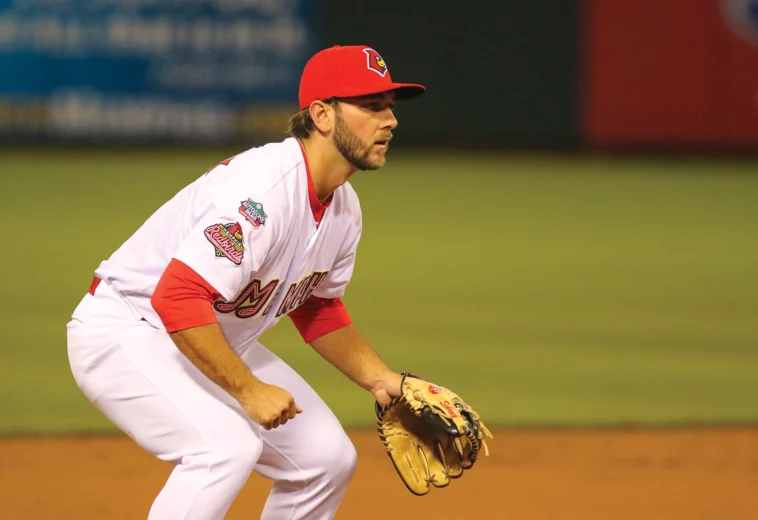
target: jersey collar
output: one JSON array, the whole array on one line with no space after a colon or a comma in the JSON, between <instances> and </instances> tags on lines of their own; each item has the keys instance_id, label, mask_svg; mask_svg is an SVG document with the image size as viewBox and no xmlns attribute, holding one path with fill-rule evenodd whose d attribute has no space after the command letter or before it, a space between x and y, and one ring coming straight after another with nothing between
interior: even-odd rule
<instances>
[{"instance_id":1,"label":"jersey collar","mask_svg":"<svg viewBox=\"0 0 758 520\"><path fill-rule=\"evenodd\" d=\"M325 204L321 203L317 196L314 185L305 150L301 142L297 140L301 150L303 157L307 174L309 202L315 222L318 224L322 221L326 209L331 205L333 198L333 193L330 195Z\"/></svg>"}]
</instances>

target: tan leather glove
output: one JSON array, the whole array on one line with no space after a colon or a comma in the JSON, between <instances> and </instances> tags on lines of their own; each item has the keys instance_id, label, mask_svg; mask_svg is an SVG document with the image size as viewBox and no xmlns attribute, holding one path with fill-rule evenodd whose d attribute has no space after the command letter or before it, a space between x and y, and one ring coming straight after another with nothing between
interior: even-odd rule
<instances>
[{"instance_id":1,"label":"tan leather glove","mask_svg":"<svg viewBox=\"0 0 758 520\"><path fill-rule=\"evenodd\" d=\"M383 408L375 403L379 435L401 479L413 494L426 495L432 487L446 487L451 479L458 478L475 463L482 448L487 456L488 450L484 437L492 438L492 434L481 421L479 415L456 394L448 389L423 380L406 372L401 383L402 396L395 398Z\"/></svg>"}]
</instances>

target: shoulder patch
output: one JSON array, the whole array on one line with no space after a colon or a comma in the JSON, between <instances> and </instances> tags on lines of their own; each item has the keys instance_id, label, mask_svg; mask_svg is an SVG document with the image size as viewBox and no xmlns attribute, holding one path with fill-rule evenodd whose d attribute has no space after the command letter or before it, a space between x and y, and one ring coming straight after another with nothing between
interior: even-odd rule
<instances>
[{"instance_id":1,"label":"shoulder patch","mask_svg":"<svg viewBox=\"0 0 758 520\"><path fill-rule=\"evenodd\" d=\"M252 199L248 198L247 200L241 202L239 209L240 214L242 214L248 222L257 228L264 225L266 222L267 215L265 212L261 203L254 202Z\"/></svg>"},{"instance_id":2,"label":"shoulder patch","mask_svg":"<svg viewBox=\"0 0 758 520\"><path fill-rule=\"evenodd\" d=\"M224 224L220 223L214 224L206 228L204 232L205 236L214 247L216 257L225 257L236 265L241 265L244 255L244 245L242 229L238 222Z\"/></svg>"}]
</instances>

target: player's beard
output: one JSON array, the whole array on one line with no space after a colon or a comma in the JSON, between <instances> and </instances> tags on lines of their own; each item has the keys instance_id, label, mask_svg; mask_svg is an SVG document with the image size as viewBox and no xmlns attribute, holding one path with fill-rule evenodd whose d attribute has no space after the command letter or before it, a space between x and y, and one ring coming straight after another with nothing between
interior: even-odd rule
<instances>
[{"instance_id":1,"label":"player's beard","mask_svg":"<svg viewBox=\"0 0 758 520\"><path fill-rule=\"evenodd\" d=\"M351 130L344 121L338 108L336 114L336 120L334 132L334 142L337 149L349 163L359 170L375 170L380 168L386 163L383 154L379 160L372 160L370 156L371 147L366 147L359 137ZM386 146L389 147L389 142Z\"/></svg>"}]
</instances>

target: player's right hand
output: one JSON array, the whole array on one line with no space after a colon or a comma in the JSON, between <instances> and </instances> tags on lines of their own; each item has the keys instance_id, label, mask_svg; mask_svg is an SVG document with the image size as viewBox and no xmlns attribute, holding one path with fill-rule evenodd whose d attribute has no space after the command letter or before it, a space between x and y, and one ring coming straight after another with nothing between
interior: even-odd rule
<instances>
[{"instance_id":1,"label":"player's right hand","mask_svg":"<svg viewBox=\"0 0 758 520\"><path fill-rule=\"evenodd\" d=\"M302 412L301 408L296 404L291 394L282 388L263 383L254 389L244 393L239 401L244 411L257 423L267 430L278 427Z\"/></svg>"}]
</instances>

